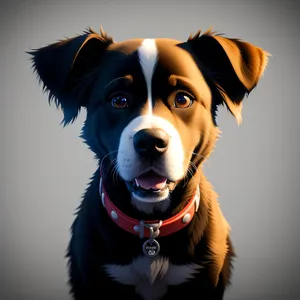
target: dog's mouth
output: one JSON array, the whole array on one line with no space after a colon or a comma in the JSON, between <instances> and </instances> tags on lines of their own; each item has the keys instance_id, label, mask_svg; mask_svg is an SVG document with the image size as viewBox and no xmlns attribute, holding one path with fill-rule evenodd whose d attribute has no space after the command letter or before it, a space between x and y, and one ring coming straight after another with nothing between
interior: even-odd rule
<instances>
[{"instance_id":1,"label":"dog's mouth","mask_svg":"<svg viewBox=\"0 0 300 300\"><path fill-rule=\"evenodd\" d=\"M165 177L158 174L153 171L149 171L149 172L143 174L135 178L134 186L137 190L139 189L143 191L148 191L157 193L162 191L167 188L168 179Z\"/></svg>"},{"instance_id":2,"label":"dog's mouth","mask_svg":"<svg viewBox=\"0 0 300 300\"><path fill-rule=\"evenodd\" d=\"M170 184L172 183L168 178L157 173L151 170L138 176L132 181L131 185L132 189L132 193L135 199L140 201L147 202L155 202L164 200L168 197Z\"/></svg>"}]
</instances>

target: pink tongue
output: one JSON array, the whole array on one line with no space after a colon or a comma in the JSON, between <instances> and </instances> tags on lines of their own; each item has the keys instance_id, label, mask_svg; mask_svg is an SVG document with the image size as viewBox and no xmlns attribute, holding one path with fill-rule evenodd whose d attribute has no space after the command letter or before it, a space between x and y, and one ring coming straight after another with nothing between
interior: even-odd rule
<instances>
[{"instance_id":1,"label":"pink tongue","mask_svg":"<svg viewBox=\"0 0 300 300\"><path fill-rule=\"evenodd\" d=\"M153 172L149 172L147 173L142 175L136 178L136 181L138 185L145 189L149 189L151 188L156 190L163 189L167 180L167 178L159 175Z\"/></svg>"}]
</instances>

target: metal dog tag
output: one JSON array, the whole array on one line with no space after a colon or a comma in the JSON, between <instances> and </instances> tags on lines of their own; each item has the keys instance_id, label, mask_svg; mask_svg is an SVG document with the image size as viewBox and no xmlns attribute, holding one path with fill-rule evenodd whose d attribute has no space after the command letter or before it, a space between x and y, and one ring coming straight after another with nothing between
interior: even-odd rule
<instances>
[{"instance_id":1,"label":"metal dog tag","mask_svg":"<svg viewBox=\"0 0 300 300\"><path fill-rule=\"evenodd\" d=\"M143 245L143 252L144 252L146 256L151 257L155 257L160 251L160 246L156 239L151 238L147 240L146 240Z\"/></svg>"},{"instance_id":2,"label":"metal dog tag","mask_svg":"<svg viewBox=\"0 0 300 300\"><path fill-rule=\"evenodd\" d=\"M160 251L160 245L157 240L154 239L154 230L153 226L149 226L150 238L151 239L146 240L143 245L143 251L146 256L151 257L155 257ZM159 235L159 230L158 233Z\"/></svg>"}]
</instances>

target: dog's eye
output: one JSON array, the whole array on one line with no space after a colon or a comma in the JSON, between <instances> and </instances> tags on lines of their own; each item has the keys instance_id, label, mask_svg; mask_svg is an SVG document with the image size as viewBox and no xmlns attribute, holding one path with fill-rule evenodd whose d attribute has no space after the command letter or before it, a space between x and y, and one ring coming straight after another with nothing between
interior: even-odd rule
<instances>
[{"instance_id":1,"label":"dog's eye","mask_svg":"<svg viewBox=\"0 0 300 300\"><path fill-rule=\"evenodd\" d=\"M122 95L117 95L111 98L111 104L114 108L121 109L128 107L128 101L126 97Z\"/></svg>"},{"instance_id":2,"label":"dog's eye","mask_svg":"<svg viewBox=\"0 0 300 300\"><path fill-rule=\"evenodd\" d=\"M186 108L192 105L193 103L193 99L190 98L192 97L187 94L182 92L178 92L180 93L177 93L175 99L174 106L178 108Z\"/></svg>"}]
</instances>

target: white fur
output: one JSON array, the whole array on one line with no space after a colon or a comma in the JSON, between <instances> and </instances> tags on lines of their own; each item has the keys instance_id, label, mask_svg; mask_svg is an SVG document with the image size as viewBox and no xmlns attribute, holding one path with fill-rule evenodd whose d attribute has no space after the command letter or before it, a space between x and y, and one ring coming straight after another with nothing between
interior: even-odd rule
<instances>
[{"instance_id":1,"label":"white fur","mask_svg":"<svg viewBox=\"0 0 300 300\"><path fill-rule=\"evenodd\" d=\"M155 39L145 39L142 43L138 50L138 55L145 79L147 87L148 103L148 114L152 115L152 90L151 86L152 78L155 66L156 66L158 53L155 41Z\"/></svg>"},{"instance_id":2,"label":"white fur","mask_svg":"<svg viewBox=\"0 0 300 300\"><path fill-rule=\"evenodd\" d=\"M134 285L136 293L140 295L145 300L151 300L160 299L167 291L168 285L179 285L193 278L196 273L202 268L200 265L193 264L175 265L170 262L168 258L159 256L154 258L150 258L145 256L140 256L135 259L130 264L126 265L109 264L104 266L105 270L109 276L118 282L125 285Z\"/></svg>"},{"instance_id":3,"label":"white fur","mask_svg":"<svg viewBox=\"0 0 300 300\"><path fill-rule=\"evenodd\" d=\"M153 166L156 171L162 175L173 181L180 179L185 174L184 165L184 151L180 136L175 127L169 122L161 117L145 115L137 117L130 122L124 129L121 135L117 159L119 173L124 180L131 181L140 174L146 172L149 167L145 162L141 161L134 148L133 137L135 133L142 129L151 128L161 128L168 134L170 139L168 147L166 151L157 161Z\"/></svg>"},{"instance_id":4,"label":"white fur","mask_svg":"<svg viewBox=\"0 0 300 300\"><path fill-rule=\"evenodd\" d=\"M151 83L158 56L158 51L156 46L155 39L144 39L138 50L139 61L145 78L147 90L147 102L148 110L146 114L138 117L131 121L123 131L120 140L117 159L118 172L123 179L127 181L133 181L136 177L149 170L149 164L139 157L135 151L133 141L133 137L136 132L142 129L151 128L160 128L166 131L170 138L168 149L162 156L155 161L153 168L156 172L172 181L176 181L182 178L185 174L184 165L184 152L180 136L174 126L166 120L153 114L152 108L153 104L152 93L152 87ZM132 194L132 203L138 209L147 213L153 212L154 208L164 211L168 208L170 203L169 190L167 189L164 194L150 196L146 198L142 198L135 194Z\"/></svg>"},{"instance_id":5,"label":"white fur","mask_svg":"<svg viewBox=\"0 0 300 300\"><path fill-rule=\"evenodd\" d=\"M148 171L150 167L148 163L141 159L136 152L134 148L133 139L134 134L141 129L150 128L161 128L166 131L170 138L169 144L168 148L164 154L156 160L152 166L153 170L172 181L176 181L182 178L185 174L184 161L184 151L180 136L174 126L166 120L158 116L148 115L138 117L132 120L124 129L121 136L117 158L117 165L120 176L127 181L132 181L139 175ZM139 199L136 195L135 200L151 203L158 202L169 199L168 190L166 194L160 197L154 196L153 198L143 199Z\"/></svg>"}]
</instances>

